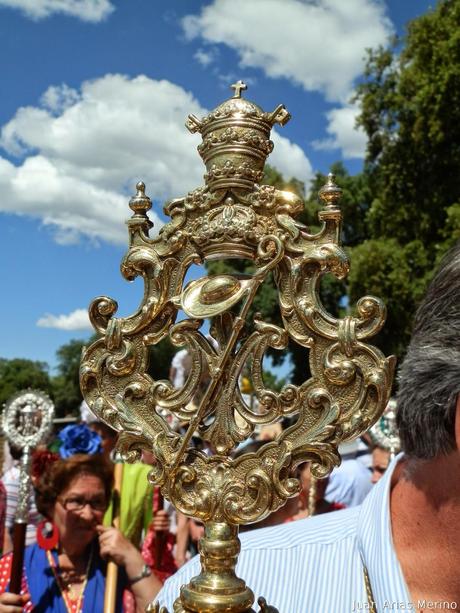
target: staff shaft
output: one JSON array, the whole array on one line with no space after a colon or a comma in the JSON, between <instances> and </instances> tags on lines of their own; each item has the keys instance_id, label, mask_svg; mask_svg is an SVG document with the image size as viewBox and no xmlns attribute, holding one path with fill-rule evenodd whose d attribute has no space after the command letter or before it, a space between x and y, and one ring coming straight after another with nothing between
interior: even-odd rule
<instances>
[{"instance_id":1,"label":"staff shaft","mask_svg":"<svg viewBox=\"0 0 460 613\"><path fill-rule=\"evenodd\" d=\"M115 610L118 572L118 568L115 562L109 561L107 565L107 569L105 589L104 600L104 613L113 613ZM114 467L114 481L112 511L112 524L115 528L119 528L120 524L120 503L123 474L123 464L117 462Z\"/></svg>"},{"instance_id":2,"label":"staff shaft","mask_svg":"<svg viewBox=\"0 0 460 613\"><path fill-rule=\"evenodd\" d=\"M13 555L10 580L10 585L9 589L11 593L19 594L21 590L22 577L23 571L24 552L27 524L25 523L21 523L15 522L13 530Z\"/></svg>"},{"instance_id":3,"label":"staff shaft","mask_svg":"<svg viewBox=\"0 0 460 613\"><path fill-rule=\"evenodd\" d=\"M154 568L160 571L162 563L163 551L165 546L167 533L163 530L159 530L155 532ZM160 489L158 487L157 494L157 507L156 511L162 510L164 507L164 499Z\"/></svg>"},{"instance_id":4,"label":"staff shaft","mask_svg":"<svg viewBox=\"0 0 460 613\"><path fill-rule=\"evenodd\" d=\"M10 580L10 592L19 594L21 589L23 567L24 553L26 538L26 532L28 520L30 496L32 483L30 474L31 472L31 449L27 445L23 450L20 466L19 477L18 501L15 516L15 521L13 531L13 556Z\"/></svg>"}]
</instances>

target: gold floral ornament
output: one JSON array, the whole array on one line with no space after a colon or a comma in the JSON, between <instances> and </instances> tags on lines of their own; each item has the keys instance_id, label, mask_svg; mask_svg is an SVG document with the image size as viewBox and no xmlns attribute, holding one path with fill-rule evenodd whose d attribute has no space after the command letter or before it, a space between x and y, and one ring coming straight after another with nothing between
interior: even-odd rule
<instances>
[{"instance_id":1,"label":"gold floral ornament","mask_svg":"<svg viewBox=\"0 0 460 613\"><path fill-rule=\"evenodd\" d=\"M300 484L294 473L299 464L310 460L314 477L322 478L340 461L336 446L363 433L377 420L388 400L395 361L363 341L381 330L386 310L379 298L366 297L357 302L356 315L337 319L324 310L317 291L323 274L330 273L341 279L348 273L348 258L339 245L341 214L338 204L341 193L331 174L319 195L325 207L318 213L323 228L314 235L294 218L303 208L303 201L293 193L261 184L266 157L274 147L269 135L273 124L284 125L291 117L282 104L269 114L240 95L246 86L240 82L234 85L234 95L201 120L191 115L185 125L193 132L199 131L204 139L198 150L206 165L205 185L166 204L164 211L172 220L162 227L157 237L148 237L152 225L146 213L152 206L141 181L129 205L135 214L127 221L131 243L120 269L128 281L142 275L146 288L138 311L127 318L116 318L117 302L107 297L99 297L90 305L90 319L101 337L83 353L81 368L81 385L86 401L98 417L120 432L119 448L128 460L137 460L143 447L153 452L156 459L150 478L179 511L205 522L205 535L201 542L202 573L183 588L174 608L174 612L252 611L253 593L233 572L239 551L238 525L260 521L299 492ZM286 350L289 339L309 349L310 378L300 385L287 384L280 392L265 388L261 365L267 349ZM192 366L184 385L177 390L168 380L154 381L147 373L149 347L168 337L175 346L188 349ZM205 276L184 285L184 277L192 264L201 264L210 259L250 259L256 266L252 277L235 274ZM259 316L248 318L253 299L271 271L277 285L283 327L267 322ZM231 453L260 426L280 421L291 416L293 424L256 453L247 453L233 460ZM197 430L210 447L210 455L192 448L191 437ZM179 435L168 426L168 415L187 425L185 435ZM249 403L241 388L242 374L249 378L254 402ZM262 598L259 602L262 611L274 611ZM210 335L204 334L206 320L210 322ZM176 323L179 311L186 317Z\"/></svg>"}]
</instances>

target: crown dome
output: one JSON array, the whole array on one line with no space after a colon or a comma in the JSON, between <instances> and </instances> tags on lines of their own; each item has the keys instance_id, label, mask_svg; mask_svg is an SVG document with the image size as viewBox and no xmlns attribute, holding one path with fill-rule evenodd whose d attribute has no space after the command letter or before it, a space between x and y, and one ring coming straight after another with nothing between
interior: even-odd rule
<instances>
[{"instance_id":1,"label":"crown dome","mask_svg":"<svg viewBox=\"0 0 460 613\"><path fill-rule=\"evenodd\" d=\"M221 104L201 120L193 115L189 115L186 125L191 132L201 132L204 141L199 145L198 150L205 163L207 171L204 177L207 184L212 190L231 187L251 188L262 179L265 160L273 149L273 143L270 139L271 128L276 123L283 125L290 119L290 115L282 104L270 113L264 112L262 108L250 101L241 97L241 92L248 87L240 81L231 86L235 91L234 96Z\"/></svg>"}]
</instances>

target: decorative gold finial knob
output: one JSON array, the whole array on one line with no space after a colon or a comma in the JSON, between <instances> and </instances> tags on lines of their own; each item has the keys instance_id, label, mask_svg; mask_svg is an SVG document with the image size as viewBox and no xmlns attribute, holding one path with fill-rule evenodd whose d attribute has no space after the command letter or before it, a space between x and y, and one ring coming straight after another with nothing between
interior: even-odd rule
<instances>
[{"instance_id":1,"label":"decorative gold finial knob","mask_svg":"<svg viewBox=\"0 0 460 613\"><path fill-rule=\"evenodd\" d=\"M245 90L247 90L247 85L242 81L240 80L230 86L234 90L234 94L233 98L241 98L241 92Z\"/></svg>"},{"instance_id":2,"label":"decorative gold finial knob","mask_svg":"<svg viewBox=\"0 0 460 613\"><path fill-rule=\"evenodd\" d=\"M327 180L324 186L319 190L318 194L319 198L323 201L326 209L332 209L337 208L338 203L342 196L342 190L336 185L335 180L335 175L329 172Z\"/></svg>"},{"instance_id":3,"label":"decorative gold finial knob","mask_svg":"<svg viewBox=\"0 0 460 613\"><path fill-rule=\"evenodd\" d=\"M145 219L147 211L152 207L151 199L145 194L145 185L143 181L139 181L136 186L137 191L136 195L131 198L129 202L129 206L134 212L137 217L141 216Z\"/></svg>"}]
</instances>

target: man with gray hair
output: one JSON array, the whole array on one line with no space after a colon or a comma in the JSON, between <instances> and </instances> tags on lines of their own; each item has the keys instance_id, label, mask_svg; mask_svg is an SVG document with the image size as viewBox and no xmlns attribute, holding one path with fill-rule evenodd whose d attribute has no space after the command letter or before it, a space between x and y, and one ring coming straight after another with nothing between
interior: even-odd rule
<instances>
[{"instance_id":1,"label":"man with gray hair","mask_svg":"<svg viewBox=\"0 0 460 613\"><path fill-rule=\"evenodd\" d=\"M360 506L283 525L247 532L241 536L242 548L236 571L255 592L256 598L262 596L282 613L348 613L356 611L421 611L460 609L460 241L445 257L416 315L413 336L400 372L397 421L403 450L393 461L387 471ZM171 611L180 587L199 572L199 564L196 557L168 581L157 599Z\"/></svg>"},{"instance_id":2,"label":"man with gray hair","mask_svg":"<svg viewBox=\"0 0 460 613\"><path fill-rule=\"evenodd\" d=\"M460 609L460 353L460 242L445 257L416 315L412 338L400 372L399 382L397 423L405 460L396 467L394 478L395 483L391 493L391 510L394 545L412 600L430 599L435 602L455 602Z\"/></svg>"}]
</instances>

